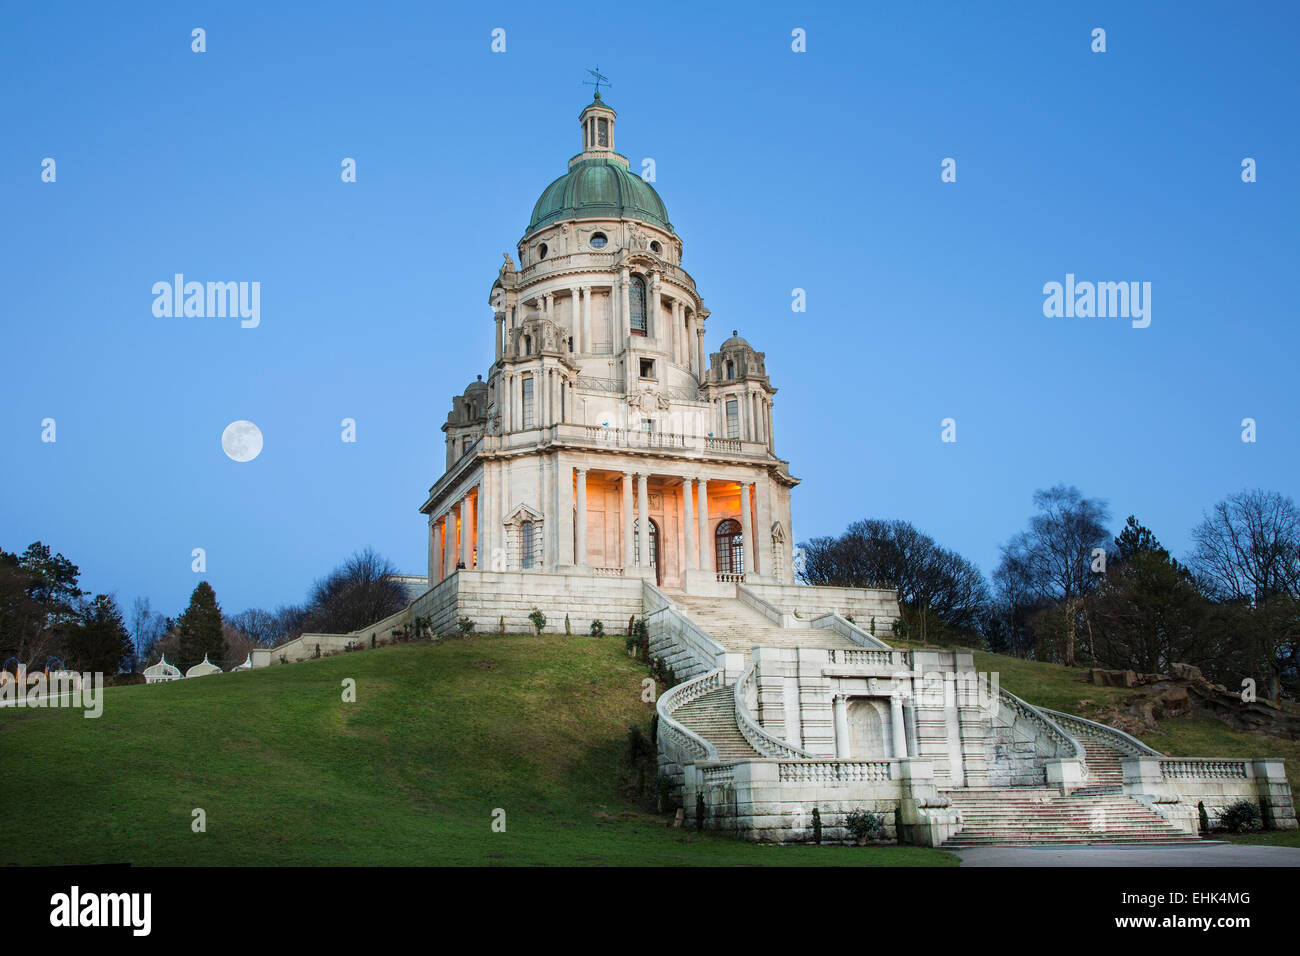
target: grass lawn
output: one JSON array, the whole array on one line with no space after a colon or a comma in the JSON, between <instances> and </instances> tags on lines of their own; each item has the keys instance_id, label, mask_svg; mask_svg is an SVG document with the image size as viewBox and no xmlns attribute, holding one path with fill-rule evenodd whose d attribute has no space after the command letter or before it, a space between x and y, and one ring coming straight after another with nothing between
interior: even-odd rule
<instances>
[{"instance_id":1,"label":"grass lawn","mask_svg":"<svg viewBox=\"0 0 1300 956\"><path fill-rule=\"evenodd\" d=\"M0 709L5 772L0 782L0 861L5 864L298 865L957 865L953 854L916 847L774 847L671 829L664 818L643 811L624 786L628 727L637 723L647 734L653 707L639 698L644 667L627 659L621 639L548 636L456 638L439 645L411 644L260 670L154 685L106 689L103 716L90 721L80 711ZM193 833L190 825L195 807L206 812L206 833ZM356 703L342 702L342 681L356 680ZM492 813L505 810L506 833L491 832Z\"/></svg>"}]
</instances>

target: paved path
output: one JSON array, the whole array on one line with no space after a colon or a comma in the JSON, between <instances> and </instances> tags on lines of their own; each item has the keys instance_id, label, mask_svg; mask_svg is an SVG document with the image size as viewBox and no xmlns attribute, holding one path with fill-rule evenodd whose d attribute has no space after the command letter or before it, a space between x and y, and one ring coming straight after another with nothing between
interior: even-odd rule
<instances>
[{"instance_id":1,"label":"paved path","mask_svg":"<svg viewBox=\"0 0 1300 956\"><path fill-rule=\"evenodd\" d=\"M955 851L965 867L994 866L1083 867L1213 867L1300 866L1300 848L1244 845L1208 842L1203 844L1160 846L1061 846L981 847Z\"/></svg>"}]
</instances>

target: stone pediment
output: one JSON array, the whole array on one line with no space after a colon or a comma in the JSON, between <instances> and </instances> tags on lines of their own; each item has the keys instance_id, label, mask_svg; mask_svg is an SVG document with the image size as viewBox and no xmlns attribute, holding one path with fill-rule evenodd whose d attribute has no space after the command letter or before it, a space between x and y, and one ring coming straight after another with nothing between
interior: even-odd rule
<instances>
[{"instance_id":1,"label":"stone pediment","mask_svg":"<svg viewBox=\"0 0 1300 956\"><path fill-rule=\"evenodd\" d=\"M520 503L504 520L502 524L521 524L528 521L542 521L543 515L525 504Z\"/></svg>"}]
</instances>

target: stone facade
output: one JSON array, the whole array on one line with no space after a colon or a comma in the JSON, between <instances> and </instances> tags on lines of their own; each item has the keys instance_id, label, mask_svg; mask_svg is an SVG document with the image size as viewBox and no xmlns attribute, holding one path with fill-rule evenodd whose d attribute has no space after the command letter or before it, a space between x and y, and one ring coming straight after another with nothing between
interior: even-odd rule
<instances>
[{"instance_id":1,"label":"stone facade","mask_svg":"<svg viewBox=\"0 0 1300 956\"><path fill-rule=\"evenodd\" d=\"M794 583L789 491L797 482L775 451L771 412L775 390L768 380L764 356L735 334L710 354L704 349L707 309L682 261L682 244L653 188L628 172L627 159L614 151L615 112L599 98L581 113L582 151L570 161L570 172L547 188L517 249L520 266L507 254L488 295L495 332L495 362L454 401L445 424L446 472L433 486L420 510L428 516L428 581L431 588L459 569L643 578L665 587L707 590L719 582Z\"/></svg>"}]
</instances>

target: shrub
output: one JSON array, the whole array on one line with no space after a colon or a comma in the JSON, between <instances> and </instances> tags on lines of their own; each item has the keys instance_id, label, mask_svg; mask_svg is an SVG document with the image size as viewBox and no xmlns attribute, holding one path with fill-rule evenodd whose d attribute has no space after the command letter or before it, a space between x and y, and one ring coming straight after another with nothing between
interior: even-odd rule
<instances>
[{"instance_id":1,"label":"shrub","mask_svg":"<svg viewBox=\"0 0 1300 956\"><path fill-rule=\"evenodd\" d=\"M1210 826L1207 812L1203 800L1198 803L1198 810L1199 828L1200 834L1204 836L1210 832Z\"/></svg>"},{"instance_id":2,"label":"shrub","mask_svg":"<svg viewBox=\"0 0 1300 956\"><path fill-rule=\"evenodd\" d=\"M534 607L528 616L534 627L537 635L541 634L547 620L545 614L539 608Z\"/></svg>"},{"instance_id":3,"label":"shrub","mask_svg":"<svg viewBox=\"0 0 1300 956\"><path fill-rule=\"evenodd\" d=\"M626 645L629 653L638 658L649 660L649 645L648 626L644 618L634 618L629 627L629 633L626 639Z\"/></svg>"},{"instance_id":4,"label":"shrub","mask_svg":"<svg viewBox=\"0 0 1300 956\"><path fill-rule=\"evenodd\" d=\"M568 636L572 635L570 617L568 613L566 613L565 618L565 635Z\"/></svg>"},{"instance_id":5,"label":"shrub","mask_svg":"<svg viewBox=\"0 0 1300 956\"><path fill-rule=\"evenodd\" d=\"M593 637L603 637L605 634L603 623L599 620L592 620L590 627L590 635Z\"/></svg>"},{"instance_id":6,"label":"shrub","mask_svg":"<svg viewBox=\"0 0 1300 956\"><path fill-rule=\"evenodd\" d=\"M654 778L653 783L656 799L657 811L662 814L668 810L671 799L672 782L670 777L661 773L657 773Z\"/></svg>"},{"instance_id":7,"label":"shrub","mask_svg":"<svg viewBox=\"0 0 1300 956\"><path fill-rule=\"evenodd\" d=\"M703 794L697 791L696 808L696 827L697 831L703 831L706 814L706 809Z\"/></svg>"},{"instance_id":8,"label":"shrub","mask_svg":"<svg viewBox=\"0 0 1300 956\"><path fill-rule=\"evenodd\" d=\"M459 633L463 636L468 637L474 632L475 626L475 622L467 616L460 616L457 620L457 626Z\"/></svg>"},{"instance_id":9,"label":"shrub","mask_svg":"<svg viewBox=\"0 0 1300 956\"><path fill-rule=\"evenodd\" d=\"M821 816L818 808L814 807L812 811L812 823L814 843L820 845L822 841L822 825Z\"/></svg>"},{"instance_id":10,"label":"shrub","mask_svg":"<svg viewBox=\"0 0 1300 956\"><path fill-rule=\"evenodd\" d=\"M1219 829L1233 833L1242 833L1262 829L1262 818L1258 805L1248 800L1242 799L1231 804L1220 812L1217 821Z\"/></svg>"},{"instance_id":11,"label":"shrub","mask_svg":"<svg viewBox=\"0 0 1300 956\"><path fill-rule=\"evenodd\" d=\"M628 740L628 756L631 763L635 764L646 750L646 743L644 735L641 729L638 725L633 725L629 727L627 736Z\"/></svg>"},{"instance_id":12,"label":"shrub","mask_svg":"<svg viewBox=\"0 0 1300 956\"><path fill-rule=\"evenodd\" d=\"M854 839L859 842L878 838L883 835L885 828L884 820L881 814L868 811L856 810L850 812L845 819L845 828Z\"/></svg>"}]
</instances>

